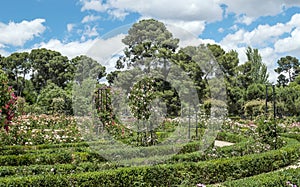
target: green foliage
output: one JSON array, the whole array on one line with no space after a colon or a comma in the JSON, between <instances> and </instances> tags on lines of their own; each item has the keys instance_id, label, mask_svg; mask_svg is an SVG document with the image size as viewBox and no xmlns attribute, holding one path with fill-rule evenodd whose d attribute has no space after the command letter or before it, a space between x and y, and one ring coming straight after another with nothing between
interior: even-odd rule
<instances>
[{"instance_id":1,"label":"green foliage","mask_svg":"<svg viewBox=\"0 0 300 187\"><path fill-rule=\"evenodd\" d=\"M276 121L270 121L261 119L260 121L259 119L259 124L256 130L257 131L261 142L265 143L270 145L272 149L277 149L277 148L282 146L283 142L283 141L279 135L279 133L283 130L274 122Z\"/></svg>"},{"instance_id":2,"label":"green foliage","mask_svg":"<svg viewBox=\"0 0 300 187\"><path fill-rule=\"evenodd\" d=\"M179 40L173 38L172 33L169 32L164 24L156 20L152 19L147 20L142 20L137 23L133 24L133 26L129 29L128 34L122 41L127 46L124 51L125 56L120 57L116 64L117 69L121 69L125 67L125 64L127 67L131 66L144 65L148 68L154 61L144 60L147 59L165 59L158 63L165 63L164 60L169 59L174 52L178 45Z\"/></svg>"},{"instance_id":3,"label":"green foliage","mask_svg":"<svg viewBox=\"0 0 300 187\"><path fill-rule=\"evenodd\" d=\"M113 170L109 170L94 172L90 172L67 175L59 175L47 174L24 177L10 177L0 178L0 184L8 186L11 185L17 185L22 186L26 185L45 186L55 186L97 186L101 185L112 186L129 186L139 184L145 186L151 186L159 184L162 186L173 186L182 184L183 182L189 185L194 185L200 182L206 184L223 182L230 179L238 179L253 175L275 170L281 167L289 164L296 160L300 150L299 142L289 141L289 144L281 149L259 154L247 155L247 156L213 160L205 162L191 163L182 163L167 165L146 166L125 168L120 168Z\"/></svg>"},{"instance_id":4,"label":"green foliage","mask_svg":"<svg viewBox=\"0 0 300 187\"><path fill-rule=\"evenodd\" d=\"M41 49L36 49L32 50L29 56L32 66L32 70L33 72L31 76L31 79L36 90L39 92L46 86L48 81L50 81L62 88L66 86L68 82L72 80L74 76L74 66L70 62L66 56L62 56L59 52L50 50L43 48Z\"/></svg>"},{"instance_id":5,"label":"green foliage","mask_svg":"<svg viewBox=\"0 0 300 187\"><path fill-rule=\"evenodd\" d=\"M253 49L250 47L248 47L246 51L246 55L248 60L251 64L251 69L250 74L253 81L252 83L264 84L268 83L268 78L269 76L267 72L267 67L262 61L261 55L259 54L258 49Z\"/></svg>"},{"instance_id":6,"label":"green foliage","mask_svg":"<svg viewBox=\"0 0 300 187\"><path fill-rule=\"evenodd\" d=\"M51 165L56 164L75 163L91 161L96 161L101 162L106 160L103 158L98 154L96 154L92 152L79 152L67 151L63 151L59 153L54 153L34 154L28 153L30 154L14 155L10 155L0 156L0 162L1 166L16 166L31 165L38 164Z\"/></svg>"},{"instance_id":7,"label":"green foliage","mask_svg":"<svg viewBox=\"0 0 300 187\"><path fill-rule=\"evenodd\" d=\"M256 116L263 115L265 112L265 101L263 100L252 100L248 102L244 105L244 107L245 115L250 117L251 119ZM271 108L272 107L270 103L268 103L268 108Z\"/></svg>"},{"instance_id":8,"label":"green foliage","mask_svg":"<svg viewBox=\"0 0 300 187\"><path fill-rule=\"evenodd\" d=\"M247 90L246 94L247 98L248 101L258 99L264 99L266 97L265 94L265 88L266 86L262 84L259 84L255 83L248 86ZM269 95L271 95L271 92L268 90Z\"/></svg>"},{"instance_id":9,"label":"green foliage","mask_svg":"<svg viewBox=\"0 0 300 187\"><path fill-rule=\"evenodd\" d=\"M11 87L8 86L8 79L6 74L0 69L0 128L5 128L6 132L8 132L11 122L15 116L15 113L17 97L15 95Z\"/></svg>"},{"instance_id":10,"label":"green foliage","mask_svg":"<svg viewBox=\"0 0 300 187\"><path fill-rule=\"evenodd\" d=\"M300 185L300 170L299 168L297 169L289 169L281 171L273 172L259 175L238 180L225 182L226 183L222 183L222 186L238 187L243 186L267 186L280 187L284 187L284 186L288 187L290 186L295 187Z\"/></svg>"},{"instance_id":11,"label":"green foliage","mask_svg":"<svg viewBox=\"0 0 300 187\"><path fill-rule=\"evenodd\" d=\"M71 63L74 69L74 74L72 78L74 77L74 79L78 84L82 84L82 82L86 79L91 79L99 81L100 79L106 75L105 70L106 72L106 68L99 63L95 60L91 58L84 55L83 55L75 57L71 61Z\"/></svg>"},{"instance_id":12,"label":"green foliage","mask_svg":"<svg viewBox=\"0 0 300 187\"><path fill-rule=\"evenodd\" d=\"M3 59L1 63L3 68L8 75L9 80L9 84L15 89L18 96L21 95L25 87L25 76L29 73L31 66L31 64L29 58L29 53L25 52L20 53L16 52L14 53L13 53L9 56ZM21 73L22 77L18 77Z\"/></svg>"},{"instance_id":13,"label":"green foliage","mask_svg":"<svg viewBox=\"0 0 300 187\"><path fill-rule=\"evenodd\" d=\"M300 69L300 65L299 60L295 57L289 56L285 56L287 57L281 57L277 62L278 66L279 67L275 69L275 73L276 72L279 74L278 81L279 86L286 86L289 82L293 82L296 76L299 75ZM287 74L288 77L286 78L285 74Z\"/></svg>"},{"instance_id":14,"label":"green foliage","mask_svg":"<svg viewBox=\"0 0 300 187\"><path fill-rule=\"evenodd\" d=\"M41 113L46 113L53 114L57 113L72 114L72 101L71 97L66 91L59 87L55 84L50 82L48 82L47 86L43 89L42 89L37 101L36 105L41 108Z\"/></svg>"},{"instance_id":15,"label":"green foliage","mask_svg":"<svg viewBox=\"0 0 300 187\"><path fill-rule=\"evenodd\" d=\"M211 116L212 112L212 110L214 110L214 114L213 112L214 117L217 117L222 115L223 114L219 112L222 112L221 108L226 108L226 104L225 102L221 100L212 99L208 99L204 101L204 106L203 104L205 114L208 116ZM211 107L214 106L214 108Z\"/></svg>"}]
</instances>

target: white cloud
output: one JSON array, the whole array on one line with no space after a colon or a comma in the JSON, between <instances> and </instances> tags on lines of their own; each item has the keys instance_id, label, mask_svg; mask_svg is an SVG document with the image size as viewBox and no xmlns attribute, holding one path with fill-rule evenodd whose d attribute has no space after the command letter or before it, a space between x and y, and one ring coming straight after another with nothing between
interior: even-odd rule
<instances>
[{"instance_id":1,"label":"white cloud","mask_svg":"<svg viewBox=\"0 0 300 187\"><path fill-rule=\"evenodd\" d=\"M48 43L43 42L39 44L37 44L32 48L46 48L48 49L57 51L61 53L71 59L79 55L86 54L88 50L93 44L96 41L92 40L88 40L84 42L80 42L76 41L67 43L64 43L59 40L55 39L52 39L47 42Z\"/></svg>"},{"instance_id":2,"label":"white cloud","mask_svg":"<svg viewBox=\"0 0 300 187\"><path fill-rule=\"evenodd\" d=\"M296 14L294 15L293 15L290 21L286 24L291 30L290 35L284 38L282 38L276 41L274 45L275 51L278 53L287 53L290 55L300 56L300 45L299 47L300 39L300 14Z\"/></svg>"},{"instance_id":3,"label":"white cloud","mask_svg":"<svg viewBox=\"0 0 300 187\"><path fill-rule=\"evenodd\" d=\"M167 24L172 25L176 27L178 27L187 31L194 35L196 37L197 37L204 31L205 27L205 22L203 21L189 21L171 20L162 20ZM173 34L172 30L170 30L172 32ZM173 28L169 28L171 29Z\"/></svg>"},{"instance_id":4,"label":"white cloud","mask_svg":"<svg viewBox=\"0 0 300 187\"><path fill-rule=\"evenodd\" d=\"M250 25L254 20L254 18L253 17L249 17L245 15L241 15L243 16L238 16L237 20L235 21L238 23L242 23L248 25Z\"/></svg>"},{"instance_id":5,"label":"white cloud","mask_svg":"<svg viewBox=\"0 0 300 187\"><path fill-rule=\"evenodd\" d=\"M236 46L242 46L263 47L275 42L279 37L285 33L289 33L290 32L292 28L289 24L277 23L277 24L272 26L268 25L259 25L258 27L251 31L247 31L243 29L241 29L232 34L228 34L227 36L222 39L221 43L224 45L228 45L233 47Z\"/></svg>"},{"instance_id":6,"label":"white cloud","mask_svg":"<svg viewBox=\"0 0 300 187\"><path fill-rule=\"evenodd\" d=\"M262 61L267 65L269 76L269 81L274 83L278 82L277 81L278 74L273 70L277 67L277 61L279 57L279 56L275 51L274 49L270 47L266 47L266 48L259 49L259 53L260 53L262 57Z\"/></svg>"},{"instance_id":7,"label":"white cloud","mask_svg":"<svg viewBox=\"0 0 300 187\"><path fill-rule=\"evenodd\" d=\"M74 24L67 24L67 30L68 32L72 32L72 31L75 26Z\"/></svg>"},{"instance_id":8,"label":"white cloud","mask_svg":"<svg viewBox=\"0 0 300 187\"><path fill-rule=\"evenodd\" d=\"M200 21L198 22L194 21L196 22L190 21L192 22L184 21L178 21L178 22L171 20L166 20L168 21L164 21L167 28L173 35L174 38L176 38L180 39L179 43L179 47L193 46L197 46L204 43L217 43L213 40L209 39L204 39L198 38L198 35L201 34L205 27L205 23Z\"/></svg>"},{"instance_id":9,"label":"white cloud","mask_svg":"<svg viewBox=\"0 0 300 187\"><path fill-rule=\"evenodd\" d=\"M100 38L96 39L92 46L91 46L87 52L87 55L105 64L106 63L109 61L112 56L119 53L123 50L125 46L122 42L122 39L126 36L123 34L119 34L117 35L116 35L107 39L102 39ZM115 65L114 63L113 67Z\"/></svg>"},{"instance_id":10,"label":"white cloud","mask_svg":"<svg viewBox=\"0 0 300 187\"><path fill-rule=\"evenodd\" d=\"M109 12L107 13L113 17L111 18L115 18L120 20L124 20L125 18L129 13L121 9L112 9L114 10L110 10L106 11Z\"/></svg>"},{"instance_id":11,"label":"white cloud","mask_svg":"<svg viewBox=\"0 0 300 187\"><path fill-rule=\"evenodd\" d=\"M102 3L102 0L80 0L80 2L81 2L83 6L82 5L81 11L91 10L100 11L98 12L103 12L107 9L107 5L106 5Z\"/></svg>"},{"instance_id":12,"label":"white cloud","mask_svg":"<svg viewBox=\"0 0 300 187\"><path fill-rule=\"evenodd\" d=\"M294 14L291 19L291 20L286 24L291 26L294 27L292 26L296 27L300 27L300 14L298 13L299 14Z\"/></svg>"},{"instance_id":13,"label":"white cloud","mask_svg":"<svg viewBox=\"0 0 300 187\"><path fill-rule=\"evenodd\" d=\"M34 19L36 20L28 21L25 20L19 23L11 22L7 24L5 24L0 22L0 36L1 34L0 40L0 44L18 46L23 46L27 41L31 40L35 37L39 36L44 32L46 28L43 24L45 21L45 19Z\"/></svg>"},{"instance_id":14,"label":"white cloud","mask_svg":"<svg viewBox=\"0 0 300 187\"><path fill-rule=\"evenodd\" d=\"M245 15L250 17L257 18L261 16L272 16L277 15L277 14L282 12L284 7L287 8L294 6L300 6L300 1L296 0L284 0L280 1L268 0L261 1L261 0L241 1L224 0L220 0L220 3L223 3L227 5L227 12L232 12L237 14L238 15Z\"/></svg>"},{"instance_id":15,"label":"white cloud","mask_svg":"<svg viewBox=\"0 0 300 187\"><path fill-rule=\"evenodd\" d=\"M97 27L96 26L92 27L91 28L88 24L87 26L86 24L85 29L82 34L82 40L85 40L87 36L89 38L93 37L98 36L99 36L99 34L97 30Z\"/></svg>"},{"instance_id":16,"label":"white cloud","mask_svg":"<svg viewBox=\"0 0 300 187\"><path fill-rule=\"evenodd\" d=\"M82 55L86 55L93 58L99 62L104 65L114 66L116 64L106 64L109 62L113 55L118 53L123 50L125 46L122 42L122 40L125 36L124 34L120 34L107 39L95 38L97 39L92 39L82 42L78 41L68 42L65 43L57 39L52 39L47 42L44 42L34 45L33 48L46 48L48 49L57 51L71 59L77 56ZM31 51L31 49L24 49L21 51Z\"/></svg>"},{"instance_id":17,"label":"white cloud","mask_svg":"<svg viewBox=\"0 0 300 187\"><path fill-rule=\"evenodd\" d=\"M9 52L8 52L3 49L2 50L2 46L0 46L0 55L2 56L6 56L4 57L9 56Z\"/></svg>"},{"instance_id":18,"label":"white cloud","mask_svg":"<svg viewBox=\"0 0 300 187\"><path fill-rule=\"evenodd\" d=\"M102 17L98 16L92 15L88 15L86 16L82 19L81 23L84 23L96 21L100 19Z\"/></svg>"},{"instance_id":19,"label":"white cloud","mask_svg":"<svg viewBox=\"0 0 300 187\"><path fill-rule=\"evenodd\" d=\"M296 29L291 32L291 36L289 37L284 38L277 41L274 46L276 51L276 52L280 53L289 52L297 55L300 56L300 27L297 27Z\"/></svg>"},{"instance_id":20,"label":"white cloud","mask_svg":"<svg viewBox=\"0 0 300 187\"><path fill-rule=\"evenodd\" d=\"M178 0L169 1L171 0L154 0L150 1L146 0L138 0L140 1L132 0L107 0L105 4L102 0L81 0L83 5L82 10L93 10L101 12L108 10L117 10L127 12L136 12L144 16L155 17L153 18L159 19L172 20L170 19L187 21L204 20L209 21L221 20L223 11L217 1L217 0L210 1L188 0L184 1Z\"/></svg>"}]
</instances>

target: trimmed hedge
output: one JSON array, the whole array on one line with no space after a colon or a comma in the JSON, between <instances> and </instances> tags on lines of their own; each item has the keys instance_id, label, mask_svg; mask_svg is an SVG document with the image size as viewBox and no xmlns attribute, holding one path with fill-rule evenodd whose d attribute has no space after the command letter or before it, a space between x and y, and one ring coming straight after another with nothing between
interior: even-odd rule
<instances>
[{"instance_id":1,"label":"trimmed hedge","mask_svg":"<svg viewBox=\"0 0 300 187\"><path fill-rule=\"evenodd\" d=\"M0 150L1 152L5 150L16 151L16 153L14 154L24 153L24 151L29 150L34 150L47 149L58 148L75 147L88 147L92 145L99 145L104 144L102 145L110 144L110 142L102 141L95 141L93 142L88 142L70 143L52 144L42 144L33 146L27 145L20 145L4 146L0 147Z\"/></svg>"},{"instance_id":2,"label":"trimmed hedge","mask_svg":"<svg viewBox=\"0 0 300 187\"><path fill-rule=\"evenodd\" d=\"M300 145L298 141L294 140L288 140L288 145L278 150L275 150L259 154L247 155L247 156L213 160L205 162L192 163L167 164L152 166L121 168L99 172L91 172L66 175L39 175L28 177L12 177L0 178L0 186L52 186L173 186L182 184L193 185L200 183L209 184L223 182L230 179L238 179L258 174L275 170L290 164L299 158L298 157L300 150Z\"/></svg>"},{"instance_id":3,"label":"trimmed hedge","mask_svg":"<svg viewBox=\"0 0 300 187\"><path fill-rule=\"evenodd\" d=\"M45 153L49 151L38 151L41 150L47 149L68 148L77 148L82 147L99 146L103 145L104 147L108 145L108 147L111 143L107 141L96 141L94 142L86 142L72 143L50 144L43 144L34 146L24 145L20 145L6 146L0 147L0 155L17 155L31 153L40 153L44 152ZM235 143L239 142L247 140L246 139L246 138L240 135L238 135L226 132L219 132L219 133L216 139L221 140L227 141ZM183 147L180 151L180 153L186 153L193 152L199 150L200 145L199 144L200 140L195 142L190 142L183 146ZM179 147L183 145L175 145ZM149 147L149 149L154 149L150 147ZM50 153L53 150L49 150Z\"/></svg>"},{"instance_id":4,"label":"trimmed hedge","mask_svg":"<svg viewBox=\"0 0 300 187\"><path fill-rule=\"evenodd\" d=\"M222 186L238 187L242 186L247 187L258 186L256 187L264 186L281 187L286 186L290 186L287 184L291 184L295 185L300 186L300 168L296 169L290 169L268 173L262 174L255 176L237 180L233 181L229 181L222 184Z\"/></svg>"},{"instance_id":5,"label":"trimmed hedge","mask_svg":"<svg viewBox=\"0 0 300 187\"><path fill-rule=\"evenodd\" d=\"M300 133L282 133L281 136L289 138L292 138L297 140L300 141Z\"/></svg>"},{"instance_id":6,"label":"trimmed hedge","mask_svg":"<svg viewBox=\"0 0 300 187\"><path fill-rule=\"evenodd\" d=\"M0 177L12 175L22 175L22 176L26 175L48 173L52 169L59 171L60 174L78 173L84 171L95 171L105 169L113 169L108 167L103 167L101 166L113 165L113 168L122 167L122 165L129 165L134 164L138 165L154 163L158 163L162 161L164 163L192 162L204 161L209 160L216 159L216 157L208 156L209 153L205 153L201 154L200 152L193 152L195 153L190 153L174 155L168 160L164 159L163 156L156 156L144 158L136 158L129 160L123 160L121 164L105 163L93 163L89 162L82 165L81 163L75 165L73 164L67 164L45 165L19 166L20 167L10 166L6 166L0 167ZM233 156L239 156L253 153L253 149L247 149L249 142L240 142L242 143L235 144L231 146L225 147L220 147L216 148L216 152L219 158L227 158Z\"/></svg>"},{"instance_id":7,"label":"trimmed hedge","mask_svg":"<svg viewBox=\"0 0 300 187\"><path fill-rule=\"evenodd\" d=\"M31 154L50 154L64 152L86 152L90 151L90 149L89 147L85 147L81 146L77 147L76 146L74 147L65 147L57 148L39 149L31 149L17 150L5 150L0 152L0 156L16 155Z\"/></svg>"},{"instance_id":8,"label":"trimmed hedge","mask_svg":"<svg viewBox=\"0 0 300 187\"><path fill-rule=\"evenodd\" d=\"M226 141L234 143L238 143L244 141L248 140L247 139L246 137L241 135L228 132L219 132L216 138L217 140Z\"/></svg>"},{"instance_id":9,"label":"trimmed hedge","mask_svg":"<svg viewBox=\"0 0 300 187\"><path fill-rule=\"evenodd\" d=\"M34 164L47 165L56 164L73 163L89 161L107 161L97 153L89 152L61 152L63 153L43 154L32 154L14 155L0 156L0 165L3 166L15 166L30 165Z\"/></svg>"},{"instance_id":10,"label":"trimmed hedge","mask_svg":"<svg viewBox=\"0 0 300 187\"><path fill-rule=\"evenodd\" d=\"M59 171L60 174L65 174L76 173L86 171L94 171L106 169L111 169L119 167L122 167L122 165L130 165L134 164L138 165L154 163L166 163L191 162L195 162L214 159L216 158L209 156L207 152L202 154L199 152L193 152L195 153L190 153L174 155L170 155L156 156L144 158L136 158L128 160L122 160L120 164L106 163L95 163L87 162L89 163L69 164L41 165L19 166L20 167L12 166L4 166L0 167L0 177L12 175L24 176L27 175L47 173L52 170ZM249 142L240 142L242 143L235 144L231 146L225 147L218 147L214 150L218 153L218 158L224 157L237 156L232 154L244 155L252 153L252 149L247 149ZM41 150L44 153L50 153L66 151L65 149L71 149L69 148L60 148L59 150L55 149L36 150L40 153ZM74 147L77 152L81 150L84 151L88 149L84 147ZM163 156L167 156L172 157L168 160L164 159ZM107 167L108 165L112 165L112 168ZM190 143L189 145L194 145L194 143ZM28 151L33 151L32 149Z\"/></svg>"},{"instance_id":11,"label":"trimmed hedge","mask_svg":"<svg viewBox=\"0 0 300 187\"><path fill-rule=\"evenodd\" d=\"M56 174L60 175L65 174L70 174L84 172L88 172L115 169L121 166L118 165L113 163L104 162L100 163L94 162L80 162L82 163L74 164L64 164L44 165L40 165L18 166L1 166L0 169L0 177L17 176L27 176L31 175L50 174Z\"/></svg>"}]
</instances>

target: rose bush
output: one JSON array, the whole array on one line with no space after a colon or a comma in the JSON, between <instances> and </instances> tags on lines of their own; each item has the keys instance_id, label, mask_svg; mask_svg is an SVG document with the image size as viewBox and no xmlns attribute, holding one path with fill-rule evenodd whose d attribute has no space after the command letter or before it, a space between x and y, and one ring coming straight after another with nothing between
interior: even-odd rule
<instances>
[{"instance_id":1,"label":"rose bush","mask_svg":"<svg viewBox=\"0 0 300 187\"><path fill-rule=\"evenodd\" d=\"M9 130L9 126L12 120L15 115L15 108L16 110L15 104L17 100L17 98L14 93L11 87L9 86L8 85L8 79L6 74L0 69L0 124L2 129L4 127L7 133Z\"/></svg>"}]
</instances>

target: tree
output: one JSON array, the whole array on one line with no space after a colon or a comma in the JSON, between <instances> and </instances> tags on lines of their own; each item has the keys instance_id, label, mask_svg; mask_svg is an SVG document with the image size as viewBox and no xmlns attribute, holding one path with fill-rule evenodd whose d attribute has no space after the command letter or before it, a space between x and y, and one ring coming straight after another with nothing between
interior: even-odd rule
<instances>
[{"instance_id":1,"label":"tree","mask_svg":"<svg viewBox=\"0 0 300 187\"><path fill-rule=\"evenodd\" d=\"M107 74L105 72L106 70L107 69L95 60L91 58L84 55L83 55L75 57L71 61L71 63L74 68L74 76L75 80L77 83L81 83L84 79L90 78L95 79L98 81Z\"/></svg>"},{"instance_id":2,"label":"tree","mask_svg":"<svg viewBox=\"0 0 300 187\"><path fill-rule=\"evenodd\" d=\"M116 63L116 68L121 69L125 68L129 69L131 68L131 71L123 71L118 78L118 86L123 82L122 87L131 88L134 82L128 80L134 79L138 76L143 73L150 73L151 68L158 74L156 78L152 77L154 81L159 82L156 86L155 90L162 93L159 94L166 102L171 101L173 96L175 96L174 90L170 89L170 83L167 82L167 78L170 70L171 64L174 60L175 50L177 49L179 40L173 37L171 32L169 32L164 24L156 20L152 19L142 20L135 24L129 29L128 34L122 41L127 47L123 50L125 55L119 58ZM108 78L113 78L113 74ZM136 72L140 72L137 75ZM145 79L148 81L150 79Z\"/></svg>"},{"instance_id":3,"label":"tree","mask_svg":"<svg viewBox=\"0 0 300 187\"><path fill-rule=\"evenodd\" d=\"M32 50L29 57L31 62L32 62L32 77L31 79L35 88L38 92L47 85L47 81L49 81L49 80L54 83L58 86L64 88L67 84L69 82L73 79L74 75L74 71L75 69L66 56L62 56L61 53L43 48L41 49L36 49Z\"/></svg>"},{"instance_id":4,"label":"tree","mask_svg":"<svg viewBox=\"0 0 300 187\"><path fill-rule=\"evenodd\" d=\"M246 52L246 53L248 60L248 61L238 67L238 73L237 78L238 82L237 85L245 90L247 90L250 85L255 84L268 84L268 77L267 68L265 64L262 61L260 54L259 54L257 49L253 49L249 47L248 48ZM245 96L244 94L244 98L247 98L246 94Z\"/></svg>"},{"instance_id":5,"label":"tree","mask_svg":"<svg viewBox=\"0 0 300 187\"><path fill-rule=\"evenodd\" d=\"M253 49L250 47L248 47L246 51L247 58L250 63L251 61L252 67L251 75L253 79L253 82L261 84L265 84L268 83L268 78L269 76L267 72L267 67L262 61L261 55L258 53L258 49Z\"/></svg>"},{"instance_id":6,"label":"tree","mask_svg":"<svg viewBox=\"0 0 300 187\"><path fill-rule=\"evenodd\" d=\"M111 85L113 84L115 79L117 78L119 73L121 72L119 71L114 71L110 72L109 74L107 74L106 78L110 86Z\"/></svg>"},{"instance_id":7,"label":"tree","mask_svg":"<svg viewBox=\"0 0 300 187\"><path fill-rule=\"evenodd\" d=\"M299 65L300 65L299 61L296 57L288 56L280 58L277 62L278 66L279 67L274 70L279 74L278 80L278 84L281 85L285 86L287 84L285 83L293 82L296 76L299 75L300 71L300 69ZM288 77L286 79L286 75L283 74L287 74Z\"/></svg>"},{"instance_id":8,"label":"tree","mask_svg":"<svg viewBox=\"0 0 300 187\"><path fill-rule=\"evenodd\" d=\"M127 46L124 51L125 56L121 56L117 62L116 67L117 69L121 69L125 67L145 65L145 71L149 71L150 66L161 64L163 64L165 71L165 78L168 72L166 67L168 58L169 60L175 51L178 46L179 39L173 38L172 33L169 32L163 23L153 19L146 20L142 20L135 24L129 29L128 34L122 41Z\"/></svg>"},{"instance_id":9,"label":"tree","mask_svg":"<svg viewBox=\"0 0 300 187\"><path fill-rule=\"evenodd\" d=\"M284 87L288 85L289 81L286 77L285 75L281 74L277 77L277 85L280 86L284 86Z\"/></svg>"},{"instance_id":10,"label":"tree","mask_svg":"<svg viewBox=\"0 0 300 187\"><path fill-rule=\"evenodd\" d=\"M195 46L189 46L179 50L174 57L174 63L178 65L184 72L186 72L193 81L195 88L196 88L199 99L201 100L206 97L208 97L206 95L207 89L206 91L207 85L206 78L209 73L210 70L207 70L207 72L203 72L201 67L208 67L204 64L209 61L209 57L207 57L207 48L206 50L204 46L193 47Z\"/></svg>"},{"instance_id":11,"label":"tree","mask_svg":"<svg viewBox=\"0 0 300 187\"><path fill-rule=\"evenodd\" d=\"M72 114L72 97L66 91L59 87L55 84L51 82L48 82L47 86L42 89L40 95L38 96L37 103L36 103L38 107L40 107L42 113L51 113L51 114L55 113L59 113Z\"/></svg>"},{"instance_id":12,"label":"tree","mask_svg":"<svg viewBox=\"0 0 300 187\"><path fill-rule=\"evenodd\" d=\"M297 101L299 97L300 99L300 85L294 85L293 84L283 87L277 87L276 91L276 95L277 101L283 105L281 110L281 114L284 115L288 116L299 115L300 113L298 110L297 112Z\"/></svg>"},{"instance_id":13,"label":"tree","mask_svg":"<svg viewBox=\"0 0 300 187\"><path fill-rule=\"evenodd\" d=\"M244 90L238 86L238 82L237 78L238 74L238 68L239 62L238 53L233 50L228 51L230 52L225 52L221 47L221 46L214 44L207 44L207 46L211 51L217 61L220 68L223 74L226 86L227 103L228 109L228 113L231 115L237 115L241 114L241 109L244 102L243 97L245 90Z\"/></svg>"},{"instance_id":14,"label":"tree","mask_svg":"<svg viewBox=\"0 0 300 187\"><path fill-rule=\"evenodd\" d=\"M11 83L16 91L17 95L21 95L22 91L24 90L25 84L25 76L29 73L31 68L31 64L29 58L29 53L25 52L20 53L16 52L17 53L13 53L9 56L3 59L3 64L5 64L5 69L8 74L9 74L9 78L11 82ZM20 73L22 75L22 79L20 84L19 77Z\"/></svg>"},{"instance_id":15,"label":"tree","mask_svg":"<svg viewBox=\"0 0 300 187\"><path fill-rule=\"evenodd\" d=\"M264 99L265 97L265 88L266 86L262 84L259 84L255 83L250 85L249 86L247 89L246 95L247 97L247 101L258 99Z\"/></svg>"}]
</instances>

